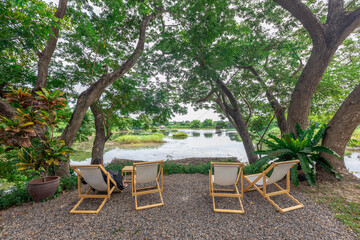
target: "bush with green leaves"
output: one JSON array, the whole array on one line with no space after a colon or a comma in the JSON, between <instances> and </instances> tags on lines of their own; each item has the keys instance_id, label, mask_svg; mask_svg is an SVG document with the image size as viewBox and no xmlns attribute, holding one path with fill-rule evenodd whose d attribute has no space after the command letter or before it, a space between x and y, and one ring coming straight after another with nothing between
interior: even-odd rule
<instances>
[{"instance_id":1,"label":"bush with green leaves","mask_svg":"<svg viewBox=\"0 0 360 240\"><path fill-rule=\"evenodd\" d=\"M190 174L199 173L203 174L208 175L210 169L211 163L211 161L205 163L191 164L193 163L187 164L182 164L175 161L165 161L163 165L163 172L165 175L176 174ZM124 166L130 166L134 163L130 161L126 162L122 162L112 163L108 164L105 168L108 170L115 170L121 172L121 171ZM244 174L251 174L255 173L255 170L253 165L246 165L243 170ZM222 160L218 160L218 161L223 162L235 162L231 159L226 159Z\"/></svg>"},{"instance_id":2,"label":"bush with green leaves","mask_svg":"<svg viewBox=\"0 0 360 240\"><path fill-rule=\"evenodd\" d=\"M334 175L336 178L341 179L341 175L335 171L334 167L330 164L328 160L320 156L320 153L325 153L341 158L334 151L318 144L323 137L327 127L325 125L321 125L315 134L315 124L303 131L297 123L296 128L297 137L292 133L288 134L284 134L283 138L278 138L272 135L269 135L271 140L262 140L267 146L267 150L255 151L256 154L266 155L258 160L254 163L254 169L260 169L266 164L275 159L276 162L281 161L300 160L300 166L304 173L309 184L313 186L316 182L316 166L320 166L327 172ZM298 175L296 167L291 168L291 177L295 185L299 184L297 175Z\"/></svg>"},{"instance_id":3,"label":"bush with green leaves","mask_svg":"<svg viewBox=\"0 0 360 240\"><path fill-rule=\"evenodd\" d=\"M172 136L172 138L177 139L184 139L188 137L188 135L186 133L182 132L176 132L178 133L174 133Z\"/></svg>"},{"instance_id":4,"label":"bush with green leaves","mask_svg":"<svg viewBox=\"0 0 360 240\"><path fill-rule=\"evenodd\" d=\"M28 192L28 185L26 184L17 184L16 186L12 187L6 191L0 191L0 209L5 209L14 206L18 206L22 204L31 200L30 196ZM63 191L72 191L76 189L78 185L77 180L77 176L75 175L71 175L73 176L62 178L60 179L60 183L56 193L55 194L53 198L55 198L59 196ZM51 198L50 198L46 200L53 199Z\"/></svg>"}]
</instances>

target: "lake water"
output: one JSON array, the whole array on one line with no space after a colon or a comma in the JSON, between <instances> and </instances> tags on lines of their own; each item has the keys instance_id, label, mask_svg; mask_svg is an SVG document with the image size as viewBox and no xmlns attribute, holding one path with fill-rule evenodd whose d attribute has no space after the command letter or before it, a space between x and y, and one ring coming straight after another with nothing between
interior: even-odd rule
<instances>
[{"instance_id":1,"label":"lake water","mask_svg":"<svg viewBox=\"0 0 360 240\"><path fill-rule=\"evenodd\" d=\"M134 160L150 161L161 160L174 160L186 158L217 157L221 157L225 158L230 157L236 157L239 161L247 163L247 159L244 147L236 131L223 131L220 133L216 133L215 130L202 130L182 129L178 131L188 133L188 138L184 139L172 139L172 131L164 139L166 143L153 147L127 148L122 148L116 147L105 152L104 157L104 163L106 164L111 162L115 158ZM359 177L360 177L360 156L358 152L355 152L350 155L345 157L345 163L349 170ZM90 164L90 157L80 162L71 161L72 164Z\"/></svg>"}]
</instances>

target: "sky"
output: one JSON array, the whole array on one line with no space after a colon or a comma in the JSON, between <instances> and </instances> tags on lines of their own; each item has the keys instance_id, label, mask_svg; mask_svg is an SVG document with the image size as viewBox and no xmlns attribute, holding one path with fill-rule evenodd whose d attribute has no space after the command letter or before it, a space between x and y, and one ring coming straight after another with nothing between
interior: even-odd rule
<instances>
[{"instance_id":1,"label":"sky","mask_svg":"<svg viewBox=\"0 0 360 240\"><path fill-rule=\"evenodd\" d=\"M201 109L197 111L194 110L192 106L188 105L185 106L188 108L188 114L184 115L182 115L176 114L175 117L172 118L171 121L185 121L190 120L188 121L197 120L203 121L206 119L210 119L214 121L219 121L221 120L218 114L214 113L212 109L207 110L205 109Z\"/></svg>"}]
</instances>

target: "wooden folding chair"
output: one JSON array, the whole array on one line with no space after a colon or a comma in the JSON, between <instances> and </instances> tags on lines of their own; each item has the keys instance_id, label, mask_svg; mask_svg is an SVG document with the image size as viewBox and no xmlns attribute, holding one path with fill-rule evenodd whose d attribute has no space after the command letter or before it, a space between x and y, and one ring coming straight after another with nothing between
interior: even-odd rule
<instances>
[{"instance_id":1,"label":"wooden folding chair","mask_svg":"<svg viewBox=\"0 0 360 240\"><path fill-rule=\"evenodd\" d=\"M259 174L247 175L244 176L245 180L249 182L249 185L245 188L244 192L256 190L274 206L279 212L283 213L304 207L304 205L302 204L292 196L290 194L290 169L299 163L299 160L292 160L294 161L273 162L266 170ZM282 195L280 194L284 194L289 197L292 201L296 203L296 205L291 207L284 208L280 208L270 197L278 195ZM287 176L286 183L286 190L281 187L276 183L285 177L285 175ZM279 189L279 191L267 193L267 186L272 184ZM266 174L273 169L273 171L270 177L267 177Z\"/></svg>"},{"instance_id":2,"label":"wooden folding chair","mask_svg":"<svg viewBox=\"0 0 360 240\"><path fill-rule=\"evenodd\" d=\"M163 188L163 161L155 161L151 162L133 163L132 186L132 194L135 198L135 209L138 210L156 207L164 205L162 196ZM150 194L152 193L159 193L161 203L147 205L138 207L137 197L140 195ZM145 184L154 183L155 181L155 186L146 187L138 188L136 184ZM161 179L161 187L159 183Z\"/></svg>"},{"instance_id":3,"label":"wooden folding chair","mask_svg":"<svg viewBox=\"0 0 360 240\"><path fill-rule=\"evenodd\" d=\"M210 195L213 201L213 208L214 212L235 213L244 213L243 205L242 204L241 199L243 196L243 179L242 181L244 163L219 162L211 162L211 168L209 172L209 183ZM238 198L241 210L229 209L220 209L216 208L215 203L215 197L234 197ZM234 186L234 189L215 189L214 184L222 186ZM240 194L237 186L241 178L241 192ZM211 174L214 169L214 175ZM220 192L226 192L224 193L218 193Z\"/></svg>"},{"instance_id":4,"label":"wooden folding chair","mask_svg":"<svg viewBox=\"0 0 360 240\"><path fill-rule=\"evenodd\" d=\"M78 202L69 213L99 213L99 212L110 197L111 193L115 191L117 192L121 192L116 183L110 175L102 165L75 165L70 167L78 174L78 191L80 200ZM85 198L99 198L104 199L100 206L99 206L97 210L76 210L81 203ZM81 192L81 178L83 178L89 186L89 188L84 195ZM94 195L90 194L91 190L96 190L100 192L106 192L106 194ZM104 181L103 172L107 177L107 181ZM115 185L110 189L110 182L111 182ZM117 188L119 190L114 190Z\"/></svg>"}]
</instances>

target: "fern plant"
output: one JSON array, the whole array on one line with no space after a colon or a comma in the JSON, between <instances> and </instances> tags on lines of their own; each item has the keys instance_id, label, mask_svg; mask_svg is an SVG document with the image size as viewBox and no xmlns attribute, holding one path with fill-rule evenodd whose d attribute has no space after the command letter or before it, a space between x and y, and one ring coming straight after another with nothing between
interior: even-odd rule
<instances>
[{"instance_id":1,"label":"fern plant","mask_svg":"<svg viewBox=\"0 0 360 240\"><path fill-rule=\"evenodd\" d=\"M325 125L321 125L317 133L315 133L315 124L303 131L299 125L300 124L296 124L296 129L297 137L292 133L288 134L284 134L283 138L277 138L276 136L270 135L270 140L261 140L267 145L267 150L256 151L253 153L265 155L254 163L254 168L259 169L270 161L277 159L274 161L281 161L300 160L300 165L305 175L307 180L310 185L315 185L316 179L316 166L319 165L327 172L334 175L336 178L341 179L341 175L337 172L327 159L320 156L320 153L326 153L337 157L340 159L339 155L329 148L319 145L320 140L322 139L327 128ZM298 179L298 175L296 167L291 168L291 177L295 185L299 185Z\"/></svg>"}]
</instances>

